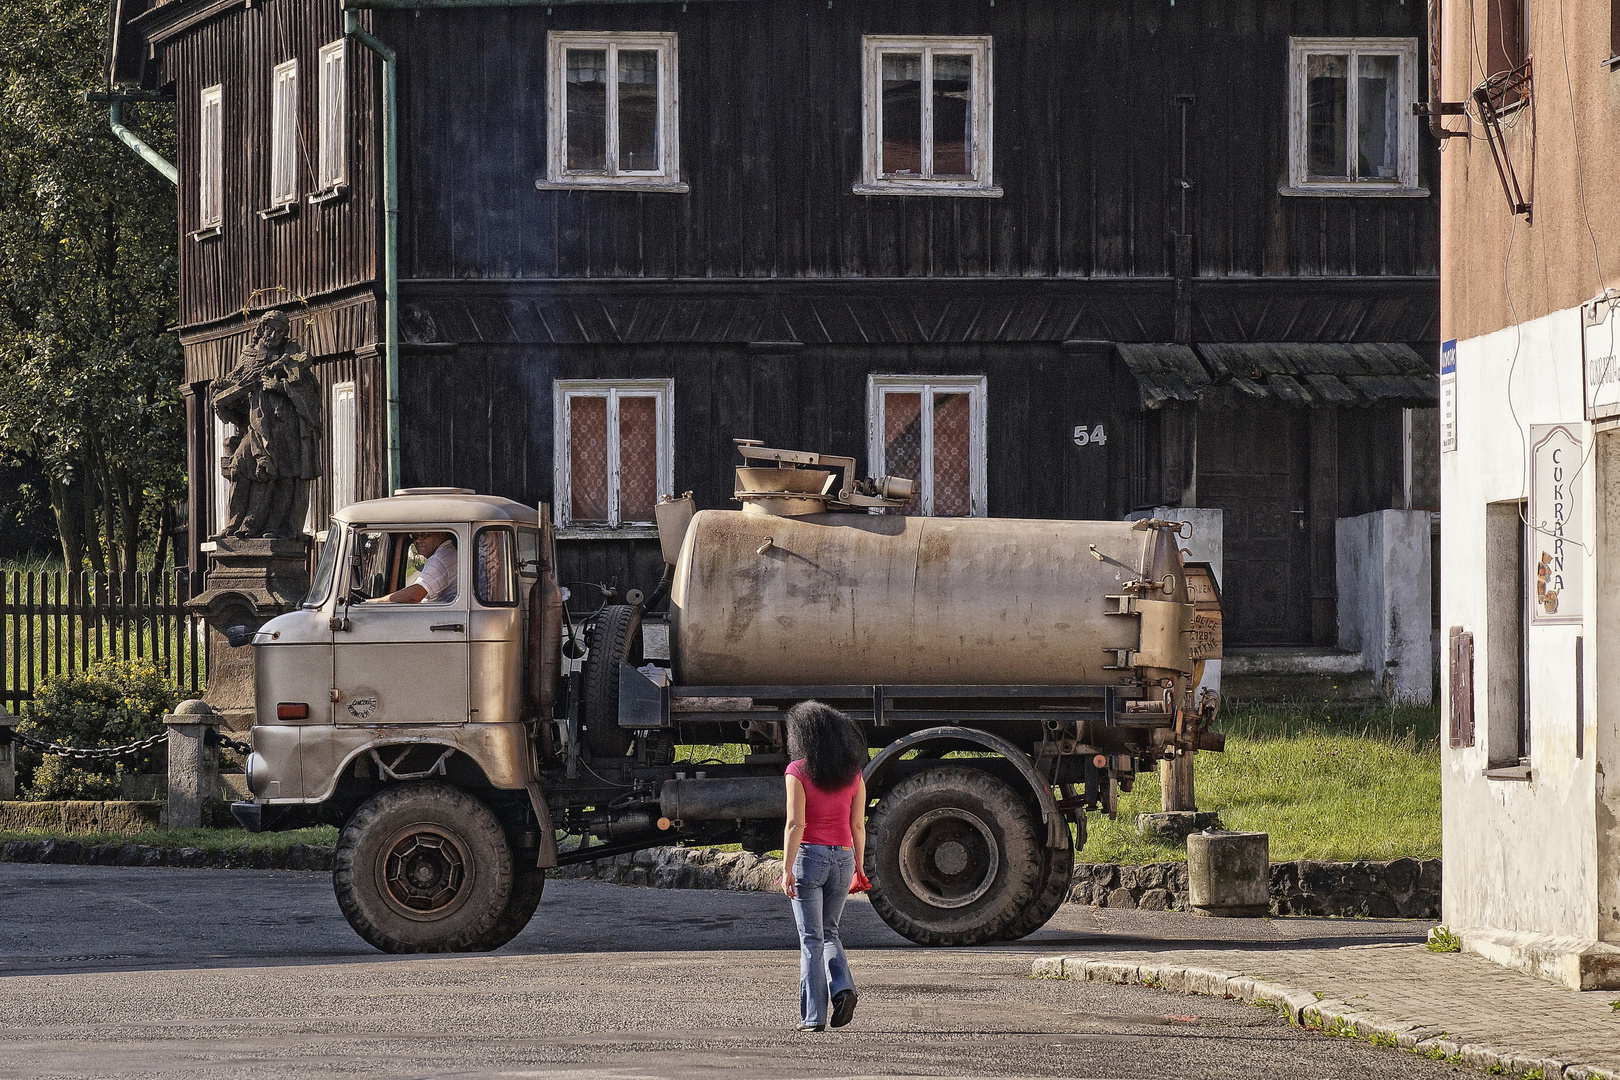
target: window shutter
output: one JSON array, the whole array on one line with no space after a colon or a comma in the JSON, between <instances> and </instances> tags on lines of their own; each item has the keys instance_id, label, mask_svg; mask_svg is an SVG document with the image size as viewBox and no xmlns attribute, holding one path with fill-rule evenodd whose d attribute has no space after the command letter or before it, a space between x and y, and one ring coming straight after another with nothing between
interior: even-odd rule
<instances>
[{"instance_id":1,"label":"window shutter","mask_svg":"<svg viewBox=\"0 0 1620 1080\"><path fill-rule=\"evenodd\" d=\"M336 511L357 501L357 430L356 385L353 381L334 384L332 392L331 451L331 510Z\"/></svg>"},{"instance_id":2,"label":"window shutter","mask_svg":"<svg viewBox=\"0 0 1620 1080\"><path fill-rule=\"evenodd\" d=\"M344 42L340 40L324 47L321 52L320 89L319 185L322 190L328 190L346 183L346 84Z\"/></svg>"},{"instance_id":3,"label":"window shutter","mask_svg":"<svg viewBox=\"0 0 1620 1080\"><path fill-rule=\"evenodd\" d=\"M1449 743L1452 748L1472 747L1475 743L1474 698L1474 635L1458 627L1451 627L1449 637L1449 718L1450 722Z\"/></svg>"},{"instance_id":4,"label":"window shutter","mask_svg":"<svg viewBox=\"0 0 1620 1080\"><path fill-rule=\"evenodd\" d=\"M223 475L223 460L227 453L225 443L236 431L235 426L227 423L215 415L213 422L212 501L213 519L210 524L209 535L216 535L223 531L229 515L229 482Z\"/></svg>"},{"instance_id":5,"label":"window shutter","mask_svg":"<svg viewBox=\"0 0 1620 1080\"><path fill-rule=\"evenodd\" d=\"M279 65L274 70L272 94L271 147L271 205L278 206L294 201L297 197L296 163L297 159L297 78L296 59Z\"/></svg>"},{"instance_id":6,"label":"window shutter","mask_svg":"<svg viewBox=\"0 0 1620 1080\"><path fill-rule=\"evenodd\" d=\"M222 221L222 86L216 85L202 90L199 123L199 228L218 227Z\"/></svg>"}]
</instances>

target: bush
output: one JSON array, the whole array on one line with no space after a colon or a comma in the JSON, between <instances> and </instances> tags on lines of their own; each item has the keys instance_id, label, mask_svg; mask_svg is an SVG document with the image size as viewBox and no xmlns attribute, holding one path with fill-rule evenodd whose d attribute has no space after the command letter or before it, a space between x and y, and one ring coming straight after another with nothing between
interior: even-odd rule
<instances>
[{"instance_id":1,"label":"bush","mask_svg":"<svg viewBox=\"0 0 1620 1080\"><path fill-rule=\"evenodd\" d=\"M29 707L26 718L17 726L19 732L41 739L82 748L103 748L135 742L163 732L162 716L173 711L180 696L177 687L147 661L102 661L87 671L61 676L44 685ZM27 799L118 799L123 775L134 773L163 753L162 744L141 755L110 760L76 760L19 748L17 777Z\"/></svg>"}]
</instances>

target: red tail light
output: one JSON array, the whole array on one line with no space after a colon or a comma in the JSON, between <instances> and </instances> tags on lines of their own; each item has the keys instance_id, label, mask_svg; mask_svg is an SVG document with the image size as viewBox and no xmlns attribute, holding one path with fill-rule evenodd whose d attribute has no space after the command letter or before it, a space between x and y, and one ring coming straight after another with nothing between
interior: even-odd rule
<instances>
[{"instance_id":1,"label":"red tail light","mask_svg":"<svg viewBox=\"0 0 1620 1080\"><path fill-rule=\"evenodd\" d=\"M307 703L277 703L277 714L278 720L306 720L309 716L309 707Z\"/></svg>"}]
</instances>

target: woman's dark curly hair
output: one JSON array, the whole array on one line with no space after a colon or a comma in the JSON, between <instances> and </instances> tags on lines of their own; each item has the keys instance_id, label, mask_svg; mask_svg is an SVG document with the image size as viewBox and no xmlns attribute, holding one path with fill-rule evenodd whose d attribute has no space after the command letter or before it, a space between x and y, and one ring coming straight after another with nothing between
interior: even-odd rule
<instances>
[{"instance_id":1,"label":"woman's dark curly hair","mask_svg":"<svg viewBox=\"0 0 1620 1080\"><path fill-rule=\"evenodd\" d=\"M813 700L794 705L785 715L790 759L805 759L811 780L818 788L836 790L853 782L869 758L865 736L854 722L834 708Z\"/></svg>"}]
</instances>

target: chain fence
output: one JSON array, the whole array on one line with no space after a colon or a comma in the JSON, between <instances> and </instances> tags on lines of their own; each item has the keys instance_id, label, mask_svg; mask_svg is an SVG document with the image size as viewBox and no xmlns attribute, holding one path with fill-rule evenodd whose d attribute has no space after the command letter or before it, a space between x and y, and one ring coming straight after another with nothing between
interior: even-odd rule
<instances>
[{"instance_id":1,"label":"chain fence","mask_svg":"<svg viewBox=\"0 0 1620 1080\"><path fill-rule=\"evenodd\" d=\"M103 760L137 756L167 742L170 734L166 731L135 742L107 748L82 748L40 739L15 730L6 725L0 728L0 746L12 741L40 752L77 760ZM205 742L211 746L221 746L243 756L252 753L251 745L220 733L217 728L210 727L206 729Z\"/></svg>"}]
</instances>

